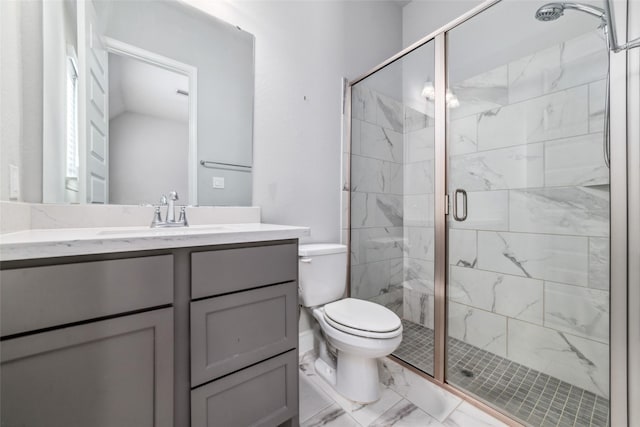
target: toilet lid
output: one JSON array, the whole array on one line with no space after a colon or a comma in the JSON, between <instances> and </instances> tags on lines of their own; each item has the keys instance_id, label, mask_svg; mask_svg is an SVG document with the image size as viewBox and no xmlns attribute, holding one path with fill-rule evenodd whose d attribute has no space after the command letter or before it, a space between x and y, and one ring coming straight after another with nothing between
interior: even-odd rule
<instances>
[{"instance_id":1,"label":"toilet lid","mask_svg":"<svg viewBox=\"0 0 640 427\"><path fill-rule=\"evenodd\" d=\"M377 333L392 332L398 330L401 326L400 318L393 312L384 306L364 300L348 298L330 303L324 306L324 312L327 319L345 326L350 329L373 332Z\"/></svg>"}]
</instances>

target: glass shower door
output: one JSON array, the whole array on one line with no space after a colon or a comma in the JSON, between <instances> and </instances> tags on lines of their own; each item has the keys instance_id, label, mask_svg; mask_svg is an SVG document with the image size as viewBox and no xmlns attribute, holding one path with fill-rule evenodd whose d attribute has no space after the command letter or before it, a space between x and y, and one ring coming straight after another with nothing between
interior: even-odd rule
<instances>
[{"instance_id":1,"label":"glass shower door","mask_svg":"<svg viewBox=\"0 0 640 427\"><path fill-rule=\"evenodd\" d=\"M403 320L403 341L393 354L426 373L433 374L434 366L434 109L434 42L429 42L402 57L352 86L351 108L350 229L351 261L350 297L369 300L383 305L395 312Z\"/></svg>"},{"instance_id":2,"label":"glass shower door","mask_svg":"<svg viewBox=\"0 0 640 427\"><path fill-rule=\"evenodd\" d=\"M448 219L447 344L447 382L529 425L555 425L606 426L609 416L609 171L603 156L604 111L608 53L598 19L586 14L570 14L554 22L537 22L533 16L542 2L503 1L447 32L448 99L447 104L447 147L448 167L447 188L452 208Z\"/></svg>"}]
</instances>

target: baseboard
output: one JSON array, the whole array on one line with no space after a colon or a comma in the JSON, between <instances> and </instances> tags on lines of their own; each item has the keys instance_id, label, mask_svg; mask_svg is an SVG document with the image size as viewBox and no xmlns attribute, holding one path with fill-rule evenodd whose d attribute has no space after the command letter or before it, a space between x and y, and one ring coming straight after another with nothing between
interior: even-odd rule
<instances>
[{"instance_id":1,"label":"baseboard","mask_svg":"<svg viewBox=\"0 0 640 427\"><path fill-rule=\"evenodd\" d=\"M314 335L312 330L308 329L299 333L298 351L300 355L302 355L314 349Z\"/></svg>"}]
</instances>

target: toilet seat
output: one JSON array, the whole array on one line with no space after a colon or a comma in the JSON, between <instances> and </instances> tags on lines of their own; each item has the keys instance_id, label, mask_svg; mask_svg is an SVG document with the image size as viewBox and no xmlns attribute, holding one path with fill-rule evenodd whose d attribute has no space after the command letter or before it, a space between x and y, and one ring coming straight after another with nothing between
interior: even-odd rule
<instances>
[{"instance_id":1,"label":"toilet seat","mask_svg":"<svg viewBox=\"0 0 640 427\"><path fill-rule=\"evenodd\" d=\"M368 301L350 298L346 298L328 304L323 307L324 317L328 324L337 329L346 333L362 337L382 339L393 338L399 336L402 332L402 325L399 317L389 309L381 305Z\"/></svg>"}]
</instances>

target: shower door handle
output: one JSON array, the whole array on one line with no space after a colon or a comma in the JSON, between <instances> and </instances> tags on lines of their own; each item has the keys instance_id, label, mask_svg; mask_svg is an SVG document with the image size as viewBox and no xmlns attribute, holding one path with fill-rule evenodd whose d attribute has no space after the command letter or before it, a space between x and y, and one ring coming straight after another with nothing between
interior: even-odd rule
<instances>
[{"instance_id":1,"label":"shower door handle","mask_svg":"<svg viewBox=\"0 0 640 427\"><path fill-rule=\"evenodd\" d=\"M456 189L454 193L454 199L452 204L453 210L453 218L457 221L461 222L467 220L467 192L462 189ZM462 214L458 216L458 206L459 194L463 195L462 196Z\"/></svg>"}]
</instances>

